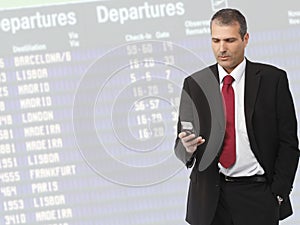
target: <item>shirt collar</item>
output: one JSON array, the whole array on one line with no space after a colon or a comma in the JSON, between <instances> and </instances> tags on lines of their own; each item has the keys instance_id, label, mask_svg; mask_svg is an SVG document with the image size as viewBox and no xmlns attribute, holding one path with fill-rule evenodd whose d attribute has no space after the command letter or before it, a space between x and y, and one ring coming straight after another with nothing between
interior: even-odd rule
<instances>
[{"instance_id":1,"label":"shirt collar","mask_svg":"<svg viewBox=\"0 0 300 225\"><path fill-rule=\"evenodd\" d=\"M244 57L244 60L235 68L234 69L230 74L234 79L236 82L237 84L240 81L245 71L246 65L246 60ZM224 69L223 67L218 64L218 68L220 83L224 82L223 81L223 78L228 74Z\"/></svg>"}]
</instances>

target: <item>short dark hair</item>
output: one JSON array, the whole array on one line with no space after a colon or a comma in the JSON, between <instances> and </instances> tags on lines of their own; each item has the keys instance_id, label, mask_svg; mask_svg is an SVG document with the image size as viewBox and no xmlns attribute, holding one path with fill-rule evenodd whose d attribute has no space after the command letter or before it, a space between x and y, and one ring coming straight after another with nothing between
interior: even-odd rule
<instances>
[{"instance_id":1,"label":"short dark hair","mask_svg":"<svg viewBox=\"0 0 300 225\"><path fill-rule=\"evenodd\" d=\"M245 35L247 32L247 23L245 18L243 14L239 11L236 9L227 8L217 11L212 17L210 23L210 28L212 27L212 23L215 19L220 25L230 25L234 23L234 22L238 22L240 26L240 30L239 32L242 39L243 40Z\"/></svg>"}]
</instances>

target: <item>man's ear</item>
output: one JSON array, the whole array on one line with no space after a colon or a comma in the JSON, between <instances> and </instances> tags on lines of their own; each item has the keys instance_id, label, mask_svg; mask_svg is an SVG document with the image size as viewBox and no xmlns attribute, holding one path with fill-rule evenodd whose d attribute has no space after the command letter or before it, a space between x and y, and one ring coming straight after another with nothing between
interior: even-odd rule
<instances>
[{"instance_id":1,"label":"man's ear","mask_svg":"<svg viewBox=\"0 0 300 225\"><path fill-rule=\"evenodd\" d=\"M249 37L249 33L246 33L244 36L244 40L243 40L245 43L245 47L248 43Z\"/></svg>"}]
</instances>

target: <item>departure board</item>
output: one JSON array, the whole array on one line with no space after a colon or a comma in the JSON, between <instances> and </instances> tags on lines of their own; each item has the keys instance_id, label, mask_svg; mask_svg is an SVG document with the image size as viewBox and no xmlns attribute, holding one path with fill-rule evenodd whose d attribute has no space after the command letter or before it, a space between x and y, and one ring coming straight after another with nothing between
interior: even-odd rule
<instances>
[{"instance_id":1,"label":"departure board","mask_svg":"<svg viewBox=\"0 0 300 225\"><path fill-rule=\"evenodd\" d=\"M247 17L250 35L250 42L245 55L250 60L273 64L287 71L297 113L299 118L300 24L300 6L292 0L277 3L252 1L250 7L245 3L232 0L178 1L139 1L128 1L82 1L32 6L0 9L0 175L0 224L7 225L22 224L41 225L109 225L184 224L189 171L176 157L173 150L176 134L179 103L183 79L195 71L215 63L210 44L210 18L216 10L226 7L239 8ZM300 220L300 205L299 178L296 178L292 198L295 215L280 224L297 224Z\"/></svg>"}]
</instances>

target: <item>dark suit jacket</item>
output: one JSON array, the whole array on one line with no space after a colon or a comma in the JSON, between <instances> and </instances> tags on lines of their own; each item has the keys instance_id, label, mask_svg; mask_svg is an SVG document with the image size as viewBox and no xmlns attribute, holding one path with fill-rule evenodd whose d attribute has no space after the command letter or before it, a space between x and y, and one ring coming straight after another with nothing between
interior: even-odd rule
<instances>
[{"instance_id":1,"label":"dark suit jacket","mask_svg":"<svg viewBox=\"0 0 300 225\"><path fill-rule=\"evenodd\" d=\"M286 72L275 67L268 65L258 63L254 63L247 60L246 64L245 79L245 111L246 125L251 148L258 161L264 170L269 184L274 195L279 195L283 197L284 201L280 208L280 219L284 219L292 214L292 210L289 195L291 191L298 163L299 156L297 132L297 124L293 101L289 88ZM212 123L214 115L214 110L220 110L215 107L210 107L210 103L207 99L207 94L199 87L202 77L214 75L219 83L217 65L212 65L186 78L184 82L182 98L179 115L178 134L181 131L180 122L183 112L189 111L193 113L188 116L196 126L196 135L200 134L207 140L204 144L199 146L196 152L192 155L188 154L185 150L179 138L177 138L175 146L175 155L189 167L194 165L190 177L190 184L188 198L186 219L190 224L205 225L209 225L213 218L218 201L220 176L217 164L222 144L216 151L216 156L211 164L204 171L199 171L199 165L205 151L213 151L206 148L213 135L219 135L222 143L224 133L224 127L221 120L220 122L222 129L219 134L212 133ZM219 86L214 91L217 99L220 99L220 91ZM183 115L185 121L187 115Z\"/></svg>"}]
</instances>

